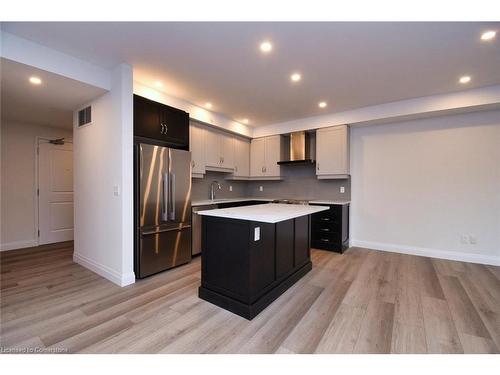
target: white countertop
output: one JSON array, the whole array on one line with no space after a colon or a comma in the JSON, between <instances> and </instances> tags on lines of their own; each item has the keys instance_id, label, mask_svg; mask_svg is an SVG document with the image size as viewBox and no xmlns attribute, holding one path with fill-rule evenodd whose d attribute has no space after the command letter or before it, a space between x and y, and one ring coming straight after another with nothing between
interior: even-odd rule
<instances>
[{"instance_id":1,"label":"white countertop","mask_svg":"<svg viewBox=\"0 0 500 375\"><path fill-rule=\"evenodd\" d=\"M270 202L277 198L271 198L265 197L267 198L253 197L242 197L238 198L225 198L212 200L208 199L204 200L192 200L192 207L199 206L210 205L222 203L240 202L247 201L266 201ZM341 205L345 205L350 204L350 200L312 200L308 203L313 204L324 204Z\"/></svg>"},{"instance_id":2,"label":"white countertop","mask_svg":"<svg viewBox=\"0 0 500 375\"><path fill-rule=\"evenodd\" d=\"M308 202L310 203L308 204L322 204L339 205L349 205L351 201L347 200L312 200Z\"/></svg>"},{"instance_id":3,"label":"white countertop","mask_svg":"<svg viewBox=\"0 0 500 375\"><path fill-rule=\"evenodd\" d=\"M220 199L210 200L211 199L201 200L193 200L191 204L193 207L196 206L200 206L217 204L226 203L238 202L254 200L259 201L266 201L270 202L274 200L273 198L265 198L247 197L244 197L240 198L231 198L223 199L225 198Z\"/></svg>"},{"instance_id":4,"label":"white countertop","mask_svg":"<svg viewBox=\"0 0 500 375\"><path fill-rule=\"evenodd\" d=\"M284 204L263 204L248 206L237 207L222 209L207 210L198 212L199 215L252 221L270 223L275 223L323 211L328 209L328 207L322 206L306 205Z\"/></svg>"}]
</instances>

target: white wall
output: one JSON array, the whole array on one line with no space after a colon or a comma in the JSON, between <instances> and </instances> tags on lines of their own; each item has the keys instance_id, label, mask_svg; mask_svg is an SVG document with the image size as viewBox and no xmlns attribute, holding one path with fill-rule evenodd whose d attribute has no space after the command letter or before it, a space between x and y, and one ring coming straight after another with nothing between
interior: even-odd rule
<instances>
[{"instance_id":1,"label":"white wall","mask_svg":"<svg viewBox=\"0 0 500 375\"><path fill-rule=\"evenodd\" d=\"M75 196L75 247L74 260L97 273L122 286L135 282L133 267L133 111L132 87L133 83L132 68L127 65L119 65L112 73L112 85L110 91L92 102L92 123L74 130ZM119 195L114 195L115 186L119 191Z\"/></svg>"},{"instance_id":2,"label":"white wall","mask_svg":"<svg viewBox=\"0 0 500 375\"><path fill-rule=\"evenodd\" d=\"M500 265L500 110L431 118L387 125L351 128L351 170L352 176L351 245L384 250ZM462 234L473 235L477 238L477 244L461 244Z\"/></svg>"},{"instance_id":3,"label":"white wall","mask_svg":"<svg viewBox=\"0 0 500 375\"><path fill-rule=\"evenodd\" d=\"M35 179L35 171L36 159L35 155L36 137L58 138L59 137L72 138L72 131L60 128L12 122L6 120L1 123L1 196L2 203L1 210L0 250L9 250L37 245L37 232L35 216L35 210L36 202L35 195L37 183Z\"/></svg>"}]
</instances>

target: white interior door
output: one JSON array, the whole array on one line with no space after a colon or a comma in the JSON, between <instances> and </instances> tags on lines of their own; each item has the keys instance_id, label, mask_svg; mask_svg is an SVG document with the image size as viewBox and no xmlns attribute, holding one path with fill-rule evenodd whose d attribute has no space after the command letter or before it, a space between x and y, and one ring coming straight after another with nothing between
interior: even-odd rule
<instances>
[{"instance_id":1,"label":"white interior door","mask_svg":"<svg viewBox=\"0 0 500 375\"><path fill-rule=\"evenodd\" d=\"M39 244L45 244L73 240L73 144L70 142L66 142L62 145L56 145L44 140L40 140L38 147L39 152L38 159L38 185L39 193L38 202Z\"/></svg>"}]
</instances>

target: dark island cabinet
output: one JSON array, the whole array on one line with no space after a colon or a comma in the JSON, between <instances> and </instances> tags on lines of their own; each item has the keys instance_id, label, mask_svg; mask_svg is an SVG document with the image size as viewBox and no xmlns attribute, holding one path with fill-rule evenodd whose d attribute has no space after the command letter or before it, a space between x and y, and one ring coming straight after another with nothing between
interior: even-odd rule
<instances>
[{"instance_id":1,"label":"dark island cabinet","mask_svg":"<svg viewBox=\"0 0 500 375\"><path fill-rule=\"evenodd\" d=\"M189 114L181 110L156 102L134 94L134 136L148 140L156 141L168 145L176 146L176 148L189 150Z\"/></svg>"},{"instance_id":2,"label":"dark island cabinet","mask_svg":"<svg viewBox=\"0 0 500 375\"><path fill-rule=\"evenodd\" d=\"M205 216L203 220L203 228L202 233L204 248L202 256L202 282L199 292L199 297L251 320L255 316L311 269L309 242L310 215L271 224L260 222Z\"/></svg>"},{"instance_id":3,"label":"dark island cabinet","mask_svg":"<svg viewBox=\"0 0 500 375\"><path fill-rule=\"evenodd\" d=\"M329 210L320 212L312 215L311 232L311 247L315 248L343 253L349 246L349 207L348 203L343 205L323 205L329 207Z\"/></svg>"}]
</instances>

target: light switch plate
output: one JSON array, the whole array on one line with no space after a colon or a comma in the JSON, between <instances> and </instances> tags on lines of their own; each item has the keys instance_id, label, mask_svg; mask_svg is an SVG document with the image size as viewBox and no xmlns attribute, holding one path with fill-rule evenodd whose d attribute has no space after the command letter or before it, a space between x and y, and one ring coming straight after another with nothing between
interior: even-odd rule
<instances>
[{"instance_id":1,"label":"light switch plate","mask_svg":"<svg viewBox=\"0 0 500 375\"><path fill-rule=\"evenodd\" d=\"M263 187L264 186L259 186L259 191L263 192L262 191L264 190Z\"/></svg>"},{"instance_id":2,"label":"light switch plate","mask_svg":"<svg viewBox=\"0 0 500 375\"><path fill-rule=\"evenodd\" d=\"M232 192L233 190L232 185L229 185L229 191Z\"/></svg>"},{"instance_id":3,"label":"light switch plate","mask_svg":"<svg viewBox=\"0 0 500 375\"><path fill-rule=\"evenodd\" d=\"M254 230L254 241L259 241L260 239L260 227L255 227Z\"/></svg>"},{"instance_id":4,"label":"light switch plate","mask_svg":"<svg viewBox=\"0 0 500 375\"><path fill-rule=\"evenodd\" d=\"M340 193L345 193L345 188L346 187L342 186L340 188Z\"/></svg>"}]
</instances>

